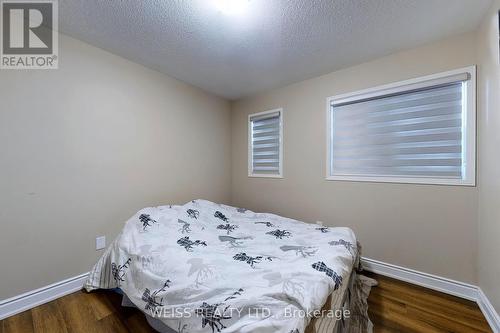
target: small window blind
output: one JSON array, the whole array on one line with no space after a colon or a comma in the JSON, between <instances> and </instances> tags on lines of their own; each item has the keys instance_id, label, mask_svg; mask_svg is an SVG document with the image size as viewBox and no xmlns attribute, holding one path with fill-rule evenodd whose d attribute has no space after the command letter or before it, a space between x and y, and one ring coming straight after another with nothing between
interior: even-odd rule
<instances>
[{"instance_id":1,"label":"small window blind","mask_svg":"<svg viewBox=\"0 0 500 333\"><path fill-rule=\"evenodd\" d=\"M277 110L251 115L250 114L249 121L250 136L249 139L249 175L276 176L281 175L281 157L282 137L281 133L282 129L282 110Z\"/></svg>"},{"instance_id":2,"label":"small window blind","mask_svg":"<svg viewBox=\"0 0 500 333\"><path fill-rule=\"evenodd\" d=\"M399 91L387 93L376 96L359 96L345 100L332 101L330 108L330 176L340 176L379 177L449 179L463 179L465 167L464 148L465 150L466 88L467 75L459 75L415 87L408 87Z\"/></svg>"}]
</instances>

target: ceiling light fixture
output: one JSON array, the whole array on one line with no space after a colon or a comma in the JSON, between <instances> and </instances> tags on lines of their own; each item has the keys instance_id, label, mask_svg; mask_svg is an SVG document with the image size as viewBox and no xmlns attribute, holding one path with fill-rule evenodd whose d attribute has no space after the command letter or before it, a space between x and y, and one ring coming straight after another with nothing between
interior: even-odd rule
<instances>
[{"instance_id":1,"label":"ceiling light fixture","mask_svg":"<svg viewBox=\"0 0 500 333\"><path fill-rule=\"evenodd\" d=\"M225 15L231 16L235 16L242 15L246 10L248 6L249 2L249 0L214 0L215 7L216 7L218 11Z\"/></svg>"}]
</instances>

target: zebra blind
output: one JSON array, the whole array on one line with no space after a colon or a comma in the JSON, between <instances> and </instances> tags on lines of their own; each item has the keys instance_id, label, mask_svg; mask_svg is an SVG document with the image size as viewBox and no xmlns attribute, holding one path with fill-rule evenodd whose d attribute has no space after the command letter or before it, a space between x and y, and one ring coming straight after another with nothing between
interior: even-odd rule
<instances>
[{"instance_id":1,"label":"zebra blind","mask_svg":"<svg viewBox=\"0 0 500 333\"><path fill-rule=\"evenodd\" d=\"M440 80L425 86L420 85L409 89L380 95L332 101L330 107L330 176L350 176L376 178L393 178L463 179L465 167L464 155L465 143L466 87L467 75L460 75L444 80Z\"/></svg>"},{"instance_id":2,"label":"zebra blind","mask_svg":"<svg viewBox=\"0 0 500 333\"><path fill-rule=\"evenodd\" d=\"M250 115L249 120L249 170L249 175L272 176L281 176L281 152L282 110L276 110L267 112Z\"/></svg>"}]
</instances>

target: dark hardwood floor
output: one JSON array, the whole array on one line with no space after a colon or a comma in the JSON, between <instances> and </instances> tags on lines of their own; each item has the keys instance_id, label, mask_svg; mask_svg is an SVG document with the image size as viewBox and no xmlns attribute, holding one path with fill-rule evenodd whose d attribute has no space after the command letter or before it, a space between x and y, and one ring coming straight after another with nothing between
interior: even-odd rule
<instances>
[{"instance_id":1,"label":"dark hardwood floor","mask_svg":"<svg viewBox=\"0 0 500 333\"><path fill-rule=\"evenodd\" d=\"M368 273L367 275L376 279L380 285L372 289L369 299L369 315L374 324L374 333L397 332L428 332L433 333L454 332L458 333L483 332L492 332L478 305L474 302L466 300L386 277Z\"/></svg>"},{"instance_id":2,"label":"dark hardwood floor","mask_svg":"<svg viewBox=\"0 0 500 333\"><path fill-rule=\"evenodd\" d=\"M373 288L369 298L370 316L375 326L374 333L401 332L492 332L478 307L475 303L451 296L381 276L369 274L379 281L379 286ZM133 333L156 332L150 328L141 312L135 309L121 307L121 297L113 292L103 291L98 291L93 293L77 292L6 319L0 322L0 333L102 333L106 332L115 333Z\"/></svg>"}]
</instances>

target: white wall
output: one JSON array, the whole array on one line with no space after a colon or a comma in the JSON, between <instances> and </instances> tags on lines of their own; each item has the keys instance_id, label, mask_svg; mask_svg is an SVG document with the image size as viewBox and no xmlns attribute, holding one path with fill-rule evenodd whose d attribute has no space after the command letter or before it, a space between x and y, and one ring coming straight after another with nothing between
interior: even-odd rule
<instances>
[{"instance_id":1,"label":"white wall","mask_svg":"<svg viewBox=\"0 0 500 333\"><path fill-rule=\"evenodd\" d=\"M382 58L235 102L232 106L232 200L234 205L262 211L269 211L297 219L313 222L319 220L331 226L348 226L354 229L363 247L363 254L367 257L458 280L473 283L477 283L477 206L478 190L474 187L464 187L335 181L325 181L326 147L326 131L325 118L326 98L330 96L476 64L476 33L470 33ZM284 107L284 179L247 178L247 114L272 109Z\"/></svg>"},{"instance_id":2,"label":"white wall","mask_svg":"<svg viewBox=\"0 0 500 333\"><path fill-rule=\"evenodd\" d=\"M479 285L483 290L496 309L500 314L500 187L500 78L498 20L497 12L500 8L500 0L496 0L486 17L479 31L478 49L479 69L478 73L479 83L478 91L479 103L479 139L478 143L479 153L479 243L479 260L478 264L479 280Z\"/></svg>"},{"instance_id":3,"label":"white wall","mask_svg":"<svg viewBox=\"0 0 500 333\"><path fill-rule=\"evenodd\" d=\"M76 40L60 35L60 66L58 70L0 71L0 254L0 300L88 271L100 255L95 249L95 236L106 235L109 243L131 215L145 206L184 202L196 198L230 203L230 111L228 102L161 74Z\"/></svg>"}]
</instances>

